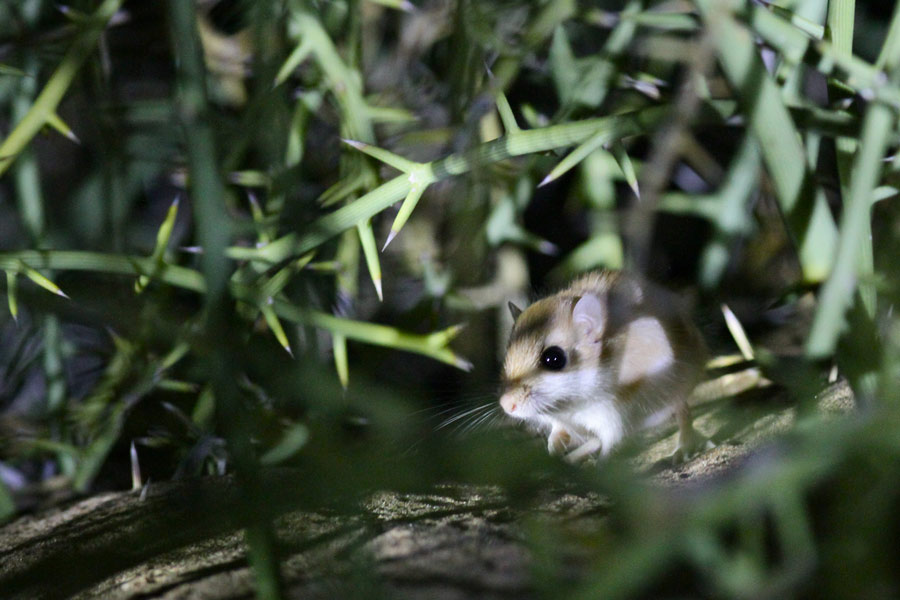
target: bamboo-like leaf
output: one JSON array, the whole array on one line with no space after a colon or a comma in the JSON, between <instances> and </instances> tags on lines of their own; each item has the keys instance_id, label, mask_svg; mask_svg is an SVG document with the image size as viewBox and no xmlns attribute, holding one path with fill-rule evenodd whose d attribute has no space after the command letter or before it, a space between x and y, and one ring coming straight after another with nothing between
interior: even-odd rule
<instances>
[{"instance_id":1,"label":"bamboo-like leaf","mask_svg":"<svg viewBox=\"0 0 900 600\"><path fill-rule=\"evenodd\" d=\"M343 265L339 260L330 260L328 261L317 261L308 263L304 268L307 270L322 273L336 273L340 271Z\"/></svg>"},{"instance_id":2,"label":"bamboo-like leaf","mask_svg":"<svg viewBox=\"0 0 900 600\"><path fill-rule=\"evenodd\" d=\"M633 163L624 146L619 140L611 145L612 153L621 169L626 181L634 194L639 200L640 194L637 175Z\"/></svg>"},{"instance_id":3,"label":"bamboo-like leaf","mask_svg":"<svg viewBox=\"0 0 900 600\"><path fill-rule=\"evenodd\" d=\"M389 151L363 142L347 139L341 141L355 149L391 166L400 171L407 173L411 173L415 170L421 168L422 164L410 160L395 154Z\"/></svg>"},{"instance_id":4,"label":"bamboo-like leaf","mask_svg":"<svg viewBox=\"0 0 900 600\"><path fill-rule=\"evenodd\" d=\"M194 394L201 388L197 383L166 378L159 380L156 386L157 389L177 393Z\"/></svg>"},{"instance_id":5,"label":"bamboo-like leaf","mask_svg":"<svg viewBox=\"0 0 900 600\"><path fill-rule=\"evenodd\" d=\"M383 301L381 265L373 228L370 219L357 225L359 238L371 279L376 290L377 295L380 301Z\"/></svg>"},{"instance_id":6,"label":"bamboo-like leaf","mask_svg":"<svg viewBox=\"0 0 900 600\"><path fill-rule=\"evenodd\" d=\"M727 304L723 303L720 307L728 329L739 349L744 359L749 361L754 359L754 351L744 329L739 320Z\"/></svg>"},{"instance_id":7,"label":"bamboo-like leaf","mask_svg":"<svg viewBox=\"0 0 900 600\"><path fill-rule=\"evenodd\" d=\"M190 344L181 340L164 356L160 362L160 370L164 371L170 368L179 362L182 358L188 354L191 348Z\"/></svg>"},{"instance_id":8,"label":"bamboo-like leaf","mask_svg":"<svg viewBox=\"0 0 900 600\"><path fill-rule=\"evenodd\" d=\"M387 107L383 107L367 105L366 113L371 120L376 123L387 124L404 124L413 123L419 120L415 114L408 110L399 108Z\"/></svg>"},{"instance_id":9,"label":"bamboo-like leaf","mask_svg":"<svg viewBox=\"0 0 900 600\"><path fill-rule=\"evenodd\" d=\"M396 236L405 224L423 194L429 183L426 181L420 181L416 180L411 186L409 192L395 218L392 224L390 232L381 251L387 247ZM413 180L413 174L409 178Z\"/></svg>"},{"instance_id":10,"label":"bamboo-like leaf","mask_svg":"<svg viewBox=\"0 0 900 600\"><path fill-rule=\"evenodd\" d=\"M768 7L776 14L788 21L798 29L814 39L821 40L825 37L826 28L820 24L816 23L782 7L769 3ZM829 9L834 2L829 0ZM828 26L833 27L831 23ZM850 14L852 15L852 9Z\"/></svg>"},{"instance_id":11,"label":"bamboo-like leaf","mask_svg":"<svg viewBox=\"0 0 900 600\"><path fill-rule=\"evenodd\" d=\"M290 320L323 328L335 333L342 334L347 338L374 345L383 346L409 351L424 355L464 370L471 370L472 364L458 356L449 348L440 344L449 341L447 330L453 334L458 333L459 328L454 326L443 332L438 332L436 337L409 333L387 326L337 317L318 311L304 311L292 305L275 300L275 308L282 317Z\"/></svg>"},{"instance_id":12,"label":"bamboo-like leaf","mask_svg":"<svg viewBox=\"0 0 900 600\"><path fill-rule=\"evenodd\" d=\"M22 273L39 286L52 293L68 299L69 297L52 281L41 273L22 262L20 265L20 269Z\"/></svg>"},{"instance_id":13,"label":"bamboo-like leaf","mask_svg":"<svg viewBox=\"0 0 900 600\"><path fill-rule=\"evenodd\" d=\"M697 5L713 36L716 50L726 76L752 111L748 116L750 128L758 140L766 166L775 188L776 196L792 237L796 241L801 264L806 281L820 281L826 277L831 267L832 258L820 250L824 247L832 247L836 244L837 233L822 191L816 189L797 130L789 112L782 101L779 89L768 74L749 31L738 24L722 5L710 0L697 0Z\"/></svg>"},{"instance_id":14,"label":"bamboo-like leaf","mask_svg":"<svg viewBox=\"0 0 900 600\"><path fill-rule=\"evenodd\" d=\"M174 227L180 202L180 197L176 197L171 204L163 221L157 233L155 246L150 260L156 265L163 265L165 254ZM135 289L136 293L141 293L149 283L151 277L147 275L140 275L135 284Z\"/></svg>"},{"instance_id":15,"label":"bamboo-like leaf","mask_svg":"<svg viewBox=\"0 0 900 600\"><path fill-rule=\"evenodd\" d=\"M718 284L728 263L730 249L736 236L748 233L748 223L749 203L756 193L761 160L758 143L752 135L746 135L726 175L725 181L718 192L711 199L709 218L715 227L715 231L701 257L700 276L701 285L707 289L711 289ZM698 197L697 206L702 206L702 199Z\"/></svg>"},{"instance_id":16,"label":"bamboo-like leaf","mask_svg":"<svg viewBox=\"0 0 900 600\"><path fill-rule=\"evenodd\" d=\"M579 164L583 159L602 146L605 141L609 139L608 132L600 130L596 132L593 136L578 146L557 164L550 172L537 186L542 187L556 180L571 169Z\"/></svg>"},{"instance_id":17,"label":"bamboo-like leaf","mask_svg":"<svg viewBox=\"0 0 900 600\"><path fill-rule=\"evenodd\" d=\"M260 463L266 466L270 466L278 464L292 457L301 449L305 446L309 438L309 430L303 423L294 423L285 430L280 441L260 457Z\"/></svg>"},{"instance_id":18,"label":"bamboo-like leaf","mask_svg":"<svg viewBox=\"0 0 900 600\"><path fill-rule=\"evenodd\" d=\"M415 11L415 5L408 0L367 0L369 1L390 8L399 10L410 13Z\"/></svg>"},{"instance_id":19,"label":"bamboo-like leaf","mask_svg":"<svg viewBox=\"0 0 900 600\"><path fill-rule=\"evenodd\" d=\"M840 235L834 267L820 294L819 303L806 346L807 355L814 358L829 356L833 352L839 336L845 325L845 314L852 301L859 275L860 263L860 248L870 248L871 241L869 237L871 201L883 167L883 160L891 134L897 123L893 108L880 102L872 102L867 109L850 180L850 188L841 217ZM878 62L888 70L889 78L883 85L897 85L900 81L900 5L894 11L888 35Z\"/></svg>"},{"instance_id":20,"label":"bamboo-like leaf","mask_svg":"<svg viewBox=\"0 0 900 600\"><path fill-rule=\"evenodd\" d=\"M90 22L78 36L34 102L31 108L0 145L0 174L4 173L19 154L55 113L58 105L67 91L82 64L92 51L105 25L120 8L123 0L104 0L93 14Z\"/></svg>"},{"instance_id":21,"label":"bamboo-like leaf","mask_svg":"<svg viewBox=\"0 0 900 600\"><path fill-rule=\"evenodd\" d=\"M340 318L317 311L305 311L283 300L275 298L273 308L279 317L295 323L309 325L340 333L351 339L366 343L419 353L464 369L471 364L457 356L448 348L434 348L432 344L426 342L426 336L404 332L387 326ZM17 269L21 272L24 264L44 269L90 271L121 274L131 276L151 268L150 260L145 257L131 257L88 252L58 251L45 252L31 251L0 253L0 269ZM195 270L173 265L165 265L164 269L155 275L158 280L169 285L199 293L206 293L204 278ZM238 284L232 282L232 292L238 299L256 305L260 302L257 294Z\"/></svg>"},{"instance_id":22,"label":"bamboo-like leaf","mask_svg":"<svg viewBox=\"0 0 900 600\"><path fill-rule=\"evenodd\" d=\"M212 426L215 409L215 399L211 389L207 385L199 395L191 415L191 420L196 426L202 430L209 430Z\"/></svg>"},{"instance_id":23,"label":"bamboo-like leaf","mask_svg":"<svg viewBox=\"0 0 900 600\"><path fill-rule=\"evenodd\" d=\"M568 104L571 100L573 93L577 86L578 75L575 57L564 28L560 25L556 27L550 47L549 54L550 72L553 76L556 92L562 104Z\"/></svg>"},{"instance_id":24,"label":"bamboo-like leaf","mask_svg":"<svg viewBox=\"0 0 900 600\"><path fill-rule=\"evenodd\" d=\"M0 75L5 75L19 77L30 77L27 73L17 68L4 64L0 64Z\"/></svg>"},{"instance_id":25,"label":"bamboo-like leaf","mask_svg":"<svg viewBox=\"0 0 900 600\"><path fill-rule=\"evenodd\" d=\"M318 203L323 207L328 207L344 200L363 189L366 185L367 181L367 177L361 172L342 179L326 190L318 199Z\"/></svg>"},{"instance_id":26,"label":"bamboo-like leaf","mask_svg":"<svg viewBox=\"0 0 900 600\"><path fill-rule=\"evenodd\" d=\"M624 264L624 251L621 238L618 232L612 228L595 230L594 235L567 255L561 266L561 270L566 273L579 273L600 267L611 269L621 269Z\"/></svg>"},{"instance_id":27,"label":"bamboo-like leaf","mask_svg":"<svg viewBox=\"0 0 900 600\"><path fill-rule=\"evenodd\" d=\"M265 221L266 221L265 215L258 201L256 196L253 192L248 190L248 201L251 209L251 213L257 232L259 243L264 245L271 241L271 237L268 232Z\"/></svg>"},{"instance_id":28,"label":"bamboo-like leaf","mask_svg":"<svg viewBox=\"0 0 900 600\"><path fill-rule=\"evenodd\" d=\"M332 336L334 361L339 380L343 388L346 390L349 383L349 372L347 346L347 341L345 336L339 333L333 333Z\"/></svg>"},{"instance_id":29,"label":"bamboo-like leaf","mask_svg":"<svg viewBox=\"0 0 900 600\"><path fill-rule=\"evenodd\" d=\"M274 85L277 86L282 84L290 75L311 53L313 49L313 45L308 39L304 38L295 48L285 61L275 77Z\"/></svg>"},{"instance_id":30,"label":"bamboo-like leaf","mask_svg":"<svg viewBox=\"0 0 900 600\"><path fill-rule=\"evenodd\" d=\"M853 49L853 37L855 13L855 0L830 0L828 4L828 31L833 51L844 56L851 56ZM842 136L835 140L836 159L842 199L847 202L852 194L851 187L853 159L858 147L856 137ZM865 280L870 278L874 268L874 260L871 242L863 241L857 256L858 264L857 275ZM860 284L860 294L864 308L870 318L874 317L876 297L874 287L864 280ZM840 82L832 78L833 104L848 94L836 85ZM862 233L862 240L871 240L871 227L867 224L866 231Z\"/></svg>"},{"instance_id":31,"label":"bamboo-like leaf","mask_svg":"<svg viewBox=\"0 0 900 600\"><path fill-rule=\"evenodd\" d=\"M496 99L497 108L503 125L506 132L509 133L515 132L520 130L511 107L506 96L502 90L497 90Z\"/></svg>"},{"instance_id":32,"label":"bamboo-like leaf","mask_svg":"<svg viewBox=\"0 0 900 600\"><path fill-rule=\"evenodd\" d=\"M446 179L508 158L577 145L597 134L600 144L643 133L657 126L669 113L669 106L655 106L628 113L556 125L542 129L523 130L480 145L467 152L451 155L441 160L423 165L423 172L426 168L431 182ZM295 255L310 251L329 239L352 227L362 220L373 216L408 194L412 183L406 174L401 174L339 209L318 219L303 230L302 234L288 234L261 248L249 248L233 247L228 249L227 256L233 259L266 261L275 264ZM720 122L733 114L736 104L730 101L712 101L704 104L697 117L698 122Z\"/></svg>"},{"instance_id":33,"label":"bamboo-like leaf","mask_svg":"<svg viewBox=\"0 0 900 600\"><path fill-rule=\"evenodd\" d=\"M16 272L11 270L6 270L8 305L11 315L17 322L18 312L17 287L17 279Z\"/></svg>"},{"instance_id":34,"label":"bamboo-like leaf","mask_svg":"<svg viewBox=\"0 0 900 600\"><path fill-rule=\"evenodd\" d=\"M256 170L243 170L241 171L234 171L228 174L228 180L238 186L264 188L271 186L271 178L267 173Z\"/></svg>"},{"instance_id":35,"label":"bamboo-like leaf","mask_svg":"<svg viewBox=\"0 0 900 600\"><path fill-rule=\"evenodd\" d=\"M852 171L850 195L841 217L840 235L834 267L820 294L820 300L806 346L807 355L814 358L830 356L845 325L845 314L851 303L858 283L860 249L871 242L868 236L872 194L877 184L882 167L881 161L887 146L887 139L896 120L892 109L879 103L873 103L867 111L857 154Z\"/></svg>"},{"instance_id":36,"label":"bamboo-like leaf","mask_svg":"<svg viewBox=\"0 0 900 600\"><path fill-rule=\"evenodd\" d=\"M118 439L121 432L124 409L120 406L114 407L113 413L108 418L99 433L81 453L73 479L73 487L77 490L86 491L100 470L113 446Z\"/></svg>"},{"instance_id":37,"label":"bamboo-like leaf","mask_svg":"<svg viewBox=\"0 0 900 600\"><path fill-rule=\"evenodd\" d=\"M61 134L71 141L77 144L81 143L79 139L74 132L59 116L55 111L47 116L47 124Z\"/></svg>"},{"instance_id":38,"label":"bamboo-like leaf","mask_svg":"<svg viewBox=\"0 0 900 600\"><path fill-rule=\"evenodd\" d=\"M279 343L290 356L293 357L293 353L287 337L279 319L270 303L264 301L259 308L270 330L274 335Z\"/></svg>"},{"instance_id":39,"label":"bamboo-like leaf","mask_svg":"<svg viewBox=\"0 0 900 600\"><path fill-rule=\"evenodd\" d=\"M805 62L826 76L833 79L829 82L833 85L839 82L851 92L859 91L868 97L877 98L892 105L900 105L900 86L884 81L883 70L878 66L870 64L855 55L835 50L828 41L816 41L774 13L756 4L746 5L749 21L755 33L779 51L786 60L794 64ZM710 7L709 0L698 0L705 11Z\"/></svg>"}]
</instances>

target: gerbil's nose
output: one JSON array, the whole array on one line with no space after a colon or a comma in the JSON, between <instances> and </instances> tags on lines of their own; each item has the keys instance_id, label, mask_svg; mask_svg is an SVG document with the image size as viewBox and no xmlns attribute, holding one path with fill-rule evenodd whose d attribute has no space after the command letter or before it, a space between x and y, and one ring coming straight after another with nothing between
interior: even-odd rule
<instances>
[{"instance_id":1,"label":"gerbil's nose","mask_svg":"<svg viewBox=\"0 0 900 600\"><path fill-rule=\"evenodd\" d=\"M500 400L500 404L504 411L509 414L513 414L517 410L518 406L517 402L513 395L508 393L501 396Z\"/></svg>"}]
</instances>

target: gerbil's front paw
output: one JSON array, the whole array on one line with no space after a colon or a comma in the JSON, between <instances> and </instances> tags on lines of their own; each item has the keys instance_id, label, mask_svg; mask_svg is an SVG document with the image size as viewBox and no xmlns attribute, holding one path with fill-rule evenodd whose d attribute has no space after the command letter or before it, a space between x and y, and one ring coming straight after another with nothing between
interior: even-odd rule
<instances>
[{"instance_id":1,"label":"gerbil's front paw","mask_svg":"<svg viewBox=\"0 0 900 600\"><path fill-rule=\"evenodd\" d=\"M587 441L564 457L567 463L574 464L580 464L597 453L601 447L601 443L599 439L592 439Z\"/></svg>"},{"instance_id":2,"label":"gerbil's front paw","mask_svg":"<svg viewBox=\"0 0 900 600\"><path fill-rule=\"evenodd\" d=\"M560 427L554 427L548 437L548 451L550 455L557 456L564 454L567 450L571 442L571 436L567 430Z\"/></svg>"}]
</instances>

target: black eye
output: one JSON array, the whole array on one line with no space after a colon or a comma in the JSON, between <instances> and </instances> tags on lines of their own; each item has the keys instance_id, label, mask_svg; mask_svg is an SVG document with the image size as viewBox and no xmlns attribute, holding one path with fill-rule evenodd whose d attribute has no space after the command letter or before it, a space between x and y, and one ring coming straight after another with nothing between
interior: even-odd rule
<instances>
[{"instance_id":1,"label":"black eye","mask_svg":"<svg viewBox=\"0 0 900 600\"><path fill-rule=\"evenodd\" d=\"M558 371L563 369L567 362L566 352L561 348L557 346L552 346L545 349L540 356L540 363L543 368L552 371Z\"/></svg>"}]
</instances>

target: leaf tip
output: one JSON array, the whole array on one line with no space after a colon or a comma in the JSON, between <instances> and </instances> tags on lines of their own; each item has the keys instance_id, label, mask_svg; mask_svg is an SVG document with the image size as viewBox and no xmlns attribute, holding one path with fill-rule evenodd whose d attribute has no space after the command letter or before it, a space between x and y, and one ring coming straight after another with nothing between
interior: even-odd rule
<instances>
[{"instance_id":1,"label":"leaf tip","mask_svg":"<svg viewBox=\"0 0 900 600\"><path fill-rule=\"evenodd\" d=\"M383 302L383 293L382 280L379 276L378 278L373 278L373 282L379 301Z\"/></svg>"},{"instance_id":2,"label":"leaf tip","mask_svg":"<svg viewBox=\"0 0 900 600\"><path fill-rule=\"evenodd\" d=\"M454 366L464 371L469 372L473 370L474 366L471 362L461 357L456 356L454 360Z\"/></svg>"},{"instance_id":3,"label":"leaf tip","mask_svg":"<svg viewBox=\"0 0 900 600\"><path fill-rule=\"evenodd\" d=\"M539 252L545 255L551 256L555 256L559 254L559 249L557 245L549 241L545 240L541 240L538 244L537 248Z\"/></svg>"},{"instance_id":4,"label":"leaf tip","mask_svg":"<svg viewBox=\"0 0 900 600\"><path fill-rule=\"evenodd\" d=\"M386 240L382 248L383 253L388 246L393 240L399 232L399 230L392 229L388 235Z\"/></svg>"}]
</instances>

